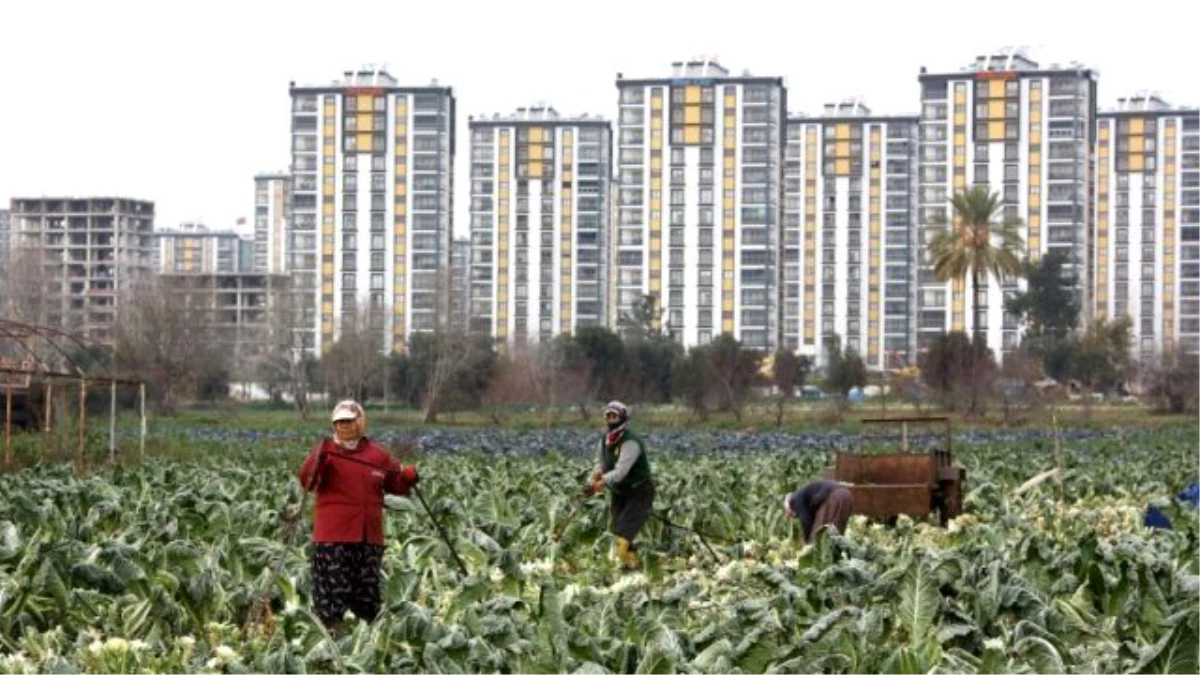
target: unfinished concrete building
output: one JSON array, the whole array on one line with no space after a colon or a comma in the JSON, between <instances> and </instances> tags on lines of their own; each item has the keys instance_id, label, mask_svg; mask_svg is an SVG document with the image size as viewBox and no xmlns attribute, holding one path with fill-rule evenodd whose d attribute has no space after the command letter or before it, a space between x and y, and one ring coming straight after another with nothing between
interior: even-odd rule
<instances>
[{"instance_id":1,"label":"unfinished concrete building","mask_svg":"<svg viewBox=\"0 0 1200 675\"><path fill-rule=\"evenodd\" d=\"M138 282L149 278L153 270L154 202L118 197L43 197L39 198L14 198L11 203L10 224L10 286L5 313L13 319L61 328L98 343L111 344L121 302Z\"/></svg>"}]
</instances>

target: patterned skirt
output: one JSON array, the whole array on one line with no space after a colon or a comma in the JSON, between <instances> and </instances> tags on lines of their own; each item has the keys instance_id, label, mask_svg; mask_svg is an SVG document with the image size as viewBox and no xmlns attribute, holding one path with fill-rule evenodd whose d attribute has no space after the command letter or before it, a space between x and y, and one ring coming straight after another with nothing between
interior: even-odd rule
<instances>
[{"instance_id":1,"label":"patterned skirt","mask_svg":"<svg viewBox=\"0 0 1200 675\"><path fill-rule=\"evenodd\" d=\"M328 626L336 625L342 620L346 609L353 611L354 615L367 621L373 621L379 612L381 603L380 570L384 547L365 543L340 543L316 543L312 564L314 610L318 617Z\"/></svg>"}]
</instances>

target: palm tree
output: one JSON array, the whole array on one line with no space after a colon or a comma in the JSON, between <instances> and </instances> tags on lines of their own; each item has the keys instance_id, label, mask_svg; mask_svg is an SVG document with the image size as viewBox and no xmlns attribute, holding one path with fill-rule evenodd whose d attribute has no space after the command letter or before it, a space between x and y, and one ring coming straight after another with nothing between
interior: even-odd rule
<instances>
[{"instance_id":1,"label":"palm tree","mask_svg":"<svg viewBox=\"0 0 1200 675\"><path fill-rule=\"evenodd\" d=\"M950 201L954 218L953 225L937 233L928 244L935 277L941 281L964 279L970 274L972 281L972 300L974 313L973 342L983 344L982 320L983 308L979 301L980 282L986 283L987 276L994 276L999 281L1021 274L1023 267L1018 253L1024 244L1016 229L1021 223L1020 219L1012 218L997 222L996 218L1002 207L1000 193L992 193L984 186L978 185L955 194ZM944 218L931 224L946 224Z\"/></svg>"}]
</instances>

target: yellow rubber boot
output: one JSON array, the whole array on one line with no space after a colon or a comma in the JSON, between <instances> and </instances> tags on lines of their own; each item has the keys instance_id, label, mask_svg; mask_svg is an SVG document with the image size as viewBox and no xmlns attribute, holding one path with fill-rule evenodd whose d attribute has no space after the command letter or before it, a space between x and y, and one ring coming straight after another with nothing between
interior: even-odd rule
<instances>
[{"instance_id":1,"label":"yellow rubber boot","mask_svg":"<svg viewBox=\"0 0 1200 675\"><path fill-rule=\"evenodd\" d=\"M618 560L627 568L630 569L637 567L637 555L635 551L631 549L630 541L621 537L617 537L616 542Z\"/></svg>"}]
</instances>

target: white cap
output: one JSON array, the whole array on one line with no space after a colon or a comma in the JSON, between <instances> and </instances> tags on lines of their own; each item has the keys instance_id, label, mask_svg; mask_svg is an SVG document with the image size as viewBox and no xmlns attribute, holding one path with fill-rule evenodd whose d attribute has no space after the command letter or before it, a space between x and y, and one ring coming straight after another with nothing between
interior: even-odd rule
<instances>
[{"instance_id":1,"label":"white cap","mask_svg":"<svg viewBox=\"0 0 1200 675\"><path fill-rule=\"evenodd\" d=\"M362 413L362 408L356 401L350 400L343 400L338 403L333 410L331 417L331 422L336 422L340 420L350 420L357 419Z\"/></svg>"}]
</instances>

